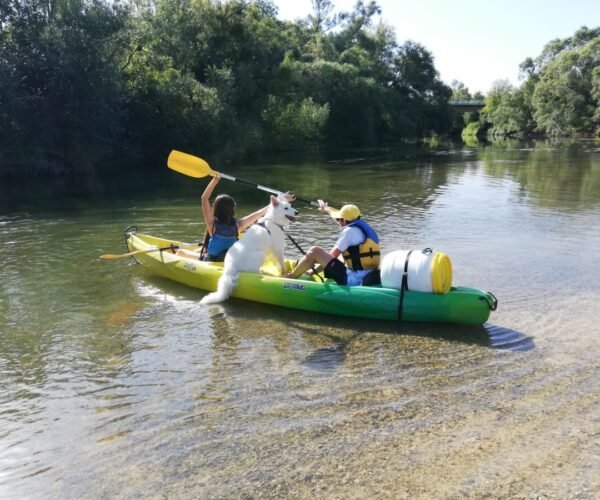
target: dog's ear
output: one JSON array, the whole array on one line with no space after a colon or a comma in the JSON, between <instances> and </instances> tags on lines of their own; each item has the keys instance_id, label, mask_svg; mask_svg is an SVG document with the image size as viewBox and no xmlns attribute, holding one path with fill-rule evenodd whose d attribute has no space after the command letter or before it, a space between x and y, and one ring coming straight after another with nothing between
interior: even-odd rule
<instances>
[{"instance_id":1,"label":"dog's ear","mask_svg":"<svg viewBox=\"0 0 600 500\"><path fill-rule=\"evenodd\" d=\"M280 203L280 202L276 196L271 195L271 205L275 207L277 207Z\"/></svg>"}]
</instances>

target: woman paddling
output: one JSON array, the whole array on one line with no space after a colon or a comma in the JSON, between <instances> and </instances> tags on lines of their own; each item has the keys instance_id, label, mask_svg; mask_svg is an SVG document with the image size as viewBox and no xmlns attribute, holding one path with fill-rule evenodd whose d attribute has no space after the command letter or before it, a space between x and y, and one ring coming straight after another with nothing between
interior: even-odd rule
<instances>
[{"instance_id":1,"label":"woman paddling","mask_svg":"<svg viewBox=\"0 0 600 500\"><path fill-rule=\"evenodd\" d=\"M267 213L268 205L240 219L235 219L235 208L236 204L234 198L226 194L221 194L216 197L211 208L210 197L222 177L217 173L204 190L201 199L201 205L206 227L204 242L200 251L200 260L215 262L223 262L228 249L239 239L239 234ZM176 254L197 258L199 253L181 250ZM287 201L293 201L294 196L290 194L283 195Z\"/></svg>"},{"instance_id":2,"label":"woman paddling","mask_svg":"<svg viewBox=\"0 0 600 500\"><path fill-rule=\"evenodd\" d=\"M238 220L235 216L235 200L227 194L221 194L216 197L211 208L210 197L221 178L220 174L216 174L205 189L201 197L201 206L206 227L204 242L199 255L200 260L215 262L223 262L228 249L239 239L239 233L265 215L268 205ZM198 258L198 253L184 250L179 250L176 254L191 257Z\"/></svg>"}]
</instances>

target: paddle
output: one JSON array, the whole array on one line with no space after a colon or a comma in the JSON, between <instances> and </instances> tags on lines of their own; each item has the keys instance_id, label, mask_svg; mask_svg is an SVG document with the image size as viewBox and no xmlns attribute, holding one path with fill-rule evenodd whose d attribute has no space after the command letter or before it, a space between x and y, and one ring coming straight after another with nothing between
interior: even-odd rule
<instances>
[{"instance_id":1,"label":"paddle","mask_svg":"<svg viewBox=\"0 0 600 500\"><path fill-rule=\"evenodd\" d=\"M99 256L100 259L107 260L112 260L119 259L132 256L158 251L163 251L180 249L193 247L197 247L202 242L196 242L184 245L175 245L171 244L170 246L161 248L154 248L146 250L139 250L123 254L106 254Z\"/></svg>"},{"instance_id":2,"label":"paddle","mask_svg":"<svg viewBox=\"0 0 600 500\"><path fill-rule=\"evenodd\" d=\"M183 174L191 177L200 178L210 175L212 176L219 175L223 178L251 186L264 191L277 195L282 194L282 192L271 188L240 179L223 173L212 170L208 163L201 158L190 155L189 154L173 150L169 155L167 164L169 168ZM319 206L318 202L297 197L295 197L295 200L317 207Z\"/></svg>"}]
</instances>

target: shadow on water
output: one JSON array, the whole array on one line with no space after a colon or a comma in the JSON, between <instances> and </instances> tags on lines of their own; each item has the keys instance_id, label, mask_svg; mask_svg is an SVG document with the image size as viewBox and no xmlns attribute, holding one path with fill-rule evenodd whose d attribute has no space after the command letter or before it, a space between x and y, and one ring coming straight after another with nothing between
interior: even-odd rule
<instances>
[{"instance_id":1,"label":"shadow on water","mask_svg":"<svg viewBox=\"0 0 600 500\"><path fill-rule=\"evenodd\" d=\"M305 357L302 364L313 369L324 371L334 370L343 365L346 359L346 348L352 341L360 336L365 334L365 332L358 332L345 339L339 336L314 332L318 335L322 335L330 339L332 343L331 345L317 350Z\"/></svg>"},{"instance_id":2,"label":"shadow on water","mask_svg":"<svg viewBox=\"0 0 600 500\"><path fill-rule=\"evenodd\" d=\"M487 323L483 327L485 328L489 336L491 348L508 351L525 352L535 349L535 345L532 337L512 329Z\"/></svg>"},{"instance_id":3,"label":"shadow on water","mask_svg":"<svg viewBox=\"0 0 600 500\"><path fill-rule=\"evenodd\" d=\"M289 309L232 298L217 307L212 307L209 313L214 320L228 318L234 320L242 319L246 322L256 322L256 328L244 329L245 334L270 334L261 328L260 323L266 320L272 323L284 325L308 337L329 341L329 345L319 348L305 357L302 364L316 370L335 370L344 364L348 347L359 337L378 334L410 336L483 347L501 351L526 352L535 348L533 338L515 330L490 323L482 325L461 325L438 323L429 323L377 321ZM199 301L205 292L192 289L164 278L153 276L148 276L144 278L169 293L184 298ZM238 329L237 334L244 333Z\"/></svg>"},{"instance_id":4,"label":"shadow on water","mask_svg":"<svg viewBox=\"0 0 600 500\"><path fill-rule=\"evenodd\" d=\"M331 345L317 350L307 356L303 361L304 365L317 370L334 370L343 365L346 358L346 351L351 342L361 336L371 333L380 333L398 335L407 335L440 340L450 342L458 342L469 345L476 345L502 351L525 352L534 349L535 345L531 337L515 330L487 323L481 326L439 325L407 323L400 324L390 327L386 325L381 328L362 329L357 322L353 320L352 327L359 330L347 338L322 332L317 328L303 327L303 332L327 338L331 341ZM336 326L342 326L338 322Z\"/></svg>"}]
</instances>

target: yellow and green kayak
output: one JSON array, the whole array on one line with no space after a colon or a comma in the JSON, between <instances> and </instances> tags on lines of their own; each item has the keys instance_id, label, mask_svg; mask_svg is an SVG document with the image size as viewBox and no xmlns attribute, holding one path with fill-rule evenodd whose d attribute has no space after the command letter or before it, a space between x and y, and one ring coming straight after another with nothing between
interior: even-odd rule
<instances>
[{"instance_id":1,"label":"yellow and green kayak","mask_svg":"<svg viewBox=\"0 0 600 500\"><path fill-rule=\"evenodd\" d=\"M487 321L491 311L496 309L497 300L491 293L468 287L452 287L448 293L440 294L385 288L378 286L341 286L330 280L321 281L318 277L304 277L293 279L262 274L242 273L232 297L284 307L337 315L385 320L431 322L442 322L462 324L481 324ZM208 291L214 291L222 271L222 264L201 261L196 258L176 254L181 247L191 251L198 248L199 244L190 244L142 234L132 231L126 231L126 241L130 252L135 252L134 259L153 273L192 287Z\"/></svg>"}]
</instances>

